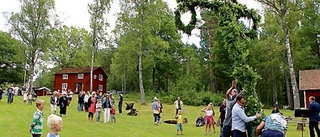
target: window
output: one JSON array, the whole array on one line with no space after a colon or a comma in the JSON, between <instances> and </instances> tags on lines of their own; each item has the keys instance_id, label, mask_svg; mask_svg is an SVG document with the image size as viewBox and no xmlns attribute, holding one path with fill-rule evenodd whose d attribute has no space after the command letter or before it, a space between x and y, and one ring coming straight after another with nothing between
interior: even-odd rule
<instances>
[{"instance_id":1,"label":"window","mask_svg":"<svg viewBox=\"0 0 320 137\"><path fill-rule=\"evenodd\" d=\"M68 79L68 74L63 74L62 80L63 79Z\"/></svg>"},{"instance_id":2,"label":"window","mask_svg":"<svg viewBox=\"0 0 320 137\"><path fill-rule=\"evenodd\" d=\"M84 75L85 74L78 74L78 79L83 79Z\"/></svg>"},{"instance_id":3,"label":"window","mask_svg":"<svg viewBox=\"0 0 320 137\"><path fill-rule=\"evenodd\" d=\"M62 83L62 89L67 89L68 84L66 83Z\"/></svg>"},{"instance_id":4,"label":"window","mask_svg":"<svg viewBox=\"0 0 320 137\"><path fill-rule=\"evenodd\" d=\"M103 75L99 74L99 81L103 81Z\"/></svg>"},{"instance_id":5,"label":"window","mask_svg":"<svg viewBox=\"0 0 320 137\"><path fill-rule=\"evenodd\" d=\"M103 91L103 85L99 85L99 91Z\"/></svg>"},{"instance_id":6,"label":"window","mask_svg":"<svg viewBox=\"0 0 320 137\"><path fill-rule=\"evenodd\" d=\"M94 75L94 79L98 78L97 77L97 75Z\"/></svg>"}]
</instances>

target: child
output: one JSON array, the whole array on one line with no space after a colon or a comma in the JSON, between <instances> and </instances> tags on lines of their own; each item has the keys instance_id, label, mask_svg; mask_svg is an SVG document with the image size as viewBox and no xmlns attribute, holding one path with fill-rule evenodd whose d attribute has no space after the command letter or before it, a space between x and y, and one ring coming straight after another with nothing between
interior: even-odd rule
<instances>
[{"instance_id":1,"label":"child","mask_svg":"<svg viewBox=\"0 0 320 137\"><path fill-rule=\"evenodd\" d=\"M60 130L61 132L62 126L62 119L61 117L54 114L52 114L48 117L47 122L47 124L50 129L50 131L47 135L46 137L60 137L58 133Z\"/></svg>"},{"instance_id":2,"label":"child","mask_svg":"<svg viewBox=\"0 0 320 137\"><path fill-rule=\"evenodd\" d=\"M28 99L27 95L27 91L24 91L23 94L23 104L26 104L27 99Z\"/></svg>"},{"instance_id":3,"label":"child","mask_svg":"<svg viewBox=\"0 0 320 137\"><path fill-rule=\"evenodd\" d=\"M213 128L215 134L215 127L213 126L214 120L214 112L212 108L214 106L211 104L209 104L206 108L202 109L202 112L205 112L205 128L204 132L205 130L205 135L208 134L210 135L211 133L211 125Z\"/></svg>"},{"instance_id":4,"label":"child","mask_svg":"<svg viewBox=\"0 0 320 137\"><path fill-rule=\"evenodd\" d=\"M117 123L116 122L116 116L115 118L116 111L114 105L112 105L112 107L110 111L111 117L111 122Z\"/></svg>"},{"instance_id":5,"label":"child","mask_svg":"<svg viewBox=\"0 0 320 137\"><path fill-rule=\"evenodd\" d=\"M42 111L44 109L45 105L45 101L41 99L37 99L39 100L36 100L36 103L37 111L34 113L32 122L31 123L30 129L29 130L33 137L41 137L43 126L43 119L44 115Z\"/></svg>"},{"instance_id":6,"label":"child","mask_svg":"<svg viewBox=\"0 0 320 137\"><path fill-rule=\"evenodd\" d=\"M178 110L178 113L175 118L177 119L176 129L177 129L176 135L178 135L179 129L181 134L182 135L183 135L182 130L183 132L183 128L182 124L183 120L183 116L181 114L181 110Z\"/></svg>"},{"instance_id":7,"label":"child","mask_svg":"<svg viewBox=\"0 0 320 137\"><path fill-rule=\"evenodd\" d=\"M102 100L98 99L96 105L96 122L97 124L100 120L100 115L102 106L101 101Z\"/></svg>"},{"instance_id":8,"label":"child","mask_svg":"<svg viewBox=\"0 0 320 137\"><path fill-rule=\"evenodd\" d=\"M32 95L30 91L28 93L28 104L32 105Z\"/></svg>"}]
</instances>

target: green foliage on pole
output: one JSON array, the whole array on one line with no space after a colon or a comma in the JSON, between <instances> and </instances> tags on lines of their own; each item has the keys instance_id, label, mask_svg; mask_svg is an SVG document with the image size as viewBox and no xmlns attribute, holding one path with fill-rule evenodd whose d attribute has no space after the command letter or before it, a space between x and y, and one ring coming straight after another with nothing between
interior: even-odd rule
<instances>
[{"instance_id":1,"label":"green foliage on pole","mask_svg":"<svg viewBox=\"0 0 320 137\"><path fill-rule=\"evenodd\" d=\"M230 61L231 59L233 69L232 76L236 80L238 84L242 86L243 91L242 93L247 99L246 108L247 106L246 112L248 116L254 115L261 110L262 106L256 94L255 89L259 76L247 63L248 56L249 54L249 50L247 45L250 41L250 39L256 38L256 34L258 23L260 20L260 16L253 10L248 10L246 6L243 5L236 2L227 1L223 2L219 1L197 0L177 0L178 4L178 8L175 12L176 16L176 24L179 29L190 35L192 30L195 28L196 24L195 13L195 8L199 7L204 10L210 10L218 15L218 24L216 38L217 36L217 44L224 47L228 52ZM190 22L185 27L180 21L179 14L187 12L187 11L191 11L192 17ZM251 19L253 22L252 29L247 29L243 23L239 22L240 17L241 18ZM256 123L253 125L256 126Z\"/></svg>"}]
</instances>

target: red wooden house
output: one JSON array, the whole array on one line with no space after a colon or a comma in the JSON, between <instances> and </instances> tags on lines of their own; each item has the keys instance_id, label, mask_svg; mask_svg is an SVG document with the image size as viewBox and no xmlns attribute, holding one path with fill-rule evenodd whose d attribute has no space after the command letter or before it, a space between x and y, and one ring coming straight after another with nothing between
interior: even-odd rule
<instances>
[{"instance_id":1,"label":"red wooden house","mask_svg":"<svg viewBox=\"0 0 320 137\"><path fill-rule=\"evenodd\" d=\"M315 96L316 100L316 102L320 103L320 70L300 70L299 73L299 90L302 90L304 94L304 105L307 109L309 106L309 97L311 96Z\"/></svg>"},{"instance_id":2,"label":"red wooden house","mask_svg":"<svg viewBox=\"0 0 320 137\"><path fill-rule=\"evenodd\" d=\"M54 86L53 90L56 91L64 89L68 90L69 89L75 93L77 93L80 91L89 91L90 89L90 72L91 68L89 67L85 67L81 68L66 68L59 71L54 74ZM106 74L101 67L94 67L93 70L93 86L92 90L95 91L99 90L105 93L107 88L107 78L108 78Z\"/></svg>"}]
</instances>

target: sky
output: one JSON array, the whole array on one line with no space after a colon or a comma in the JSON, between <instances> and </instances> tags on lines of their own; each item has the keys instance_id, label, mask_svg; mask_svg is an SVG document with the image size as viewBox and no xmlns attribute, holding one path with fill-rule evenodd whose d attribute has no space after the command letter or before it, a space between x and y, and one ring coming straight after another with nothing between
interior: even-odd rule
<instances>
[{"instance_id":1,"label":"sky","mask_svg":"<svg viewBox=\"0 0 320 137\"><path fill-rule=\"evenodd\" d=\"M75 26L83 28L90 29L89 24L89 20L90 16L89 16L87 7L88 3L92 3L94 0L55 0L55 7L56 12L59 16L64 25L71 26ZM2 12L19 12L20 8L19 0L0 0L0 30L3 31L8 32L7 21ZM116 17L113 15L120 11L118 0L112 0L117 2L114 2L111 6L110 12L107 16L110 24L110 30L114 29L115 25ZM182 42L187 43L199 45L200 38L198 36L201 32L197 29L192 31L192 36L187 36L186 34L182 35ZM253 9L257 9L260 14L261 13L262 5L255 0L238 0L239 3L246 4L248 8ZM173 10L177 5L176 0L163 0L168 3L169 8ZM181 19L183 23L189 23L191 14L184 14Z\"/></svg>"}]
</instances>

